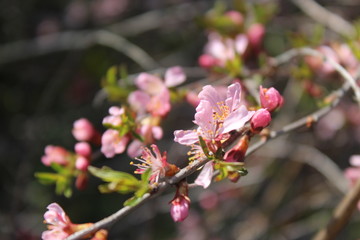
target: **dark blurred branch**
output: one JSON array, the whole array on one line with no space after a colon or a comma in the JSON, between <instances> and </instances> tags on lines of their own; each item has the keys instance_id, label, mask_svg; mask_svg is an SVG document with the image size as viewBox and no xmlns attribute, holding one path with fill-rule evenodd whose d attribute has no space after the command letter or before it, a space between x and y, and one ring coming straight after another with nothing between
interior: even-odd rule
<instances>
[{"instance_id":1,"label":"dark blurred branch","mask_svg":"<svg viewBox=\"0 0 360 240\"><path fill-rule=\"evenodd\" d=\"M12 62L43 55L59 51L82 50L98 44L111 48L127 56L146 70L150 70L159 67L155 60L139 47L133 44L121 36L118 35L107 30L99 30L95 31L71 31L48 35L32 40L26 40L7 44L0 47L0 64Z\"/></svg>"},{"instance_id":2,"label":"dark blurred branch","mask_svg":"<svg viewBox=\"0 0 360 240\"><path fill-rule=\"evenodd\" d=\"M332 217L329 222L327 226L319 231L312 240L330 240L335 239L338 234L341 230L346 224L349 220L352 214L355 210L360 199L360 179L358 179L355 186L345 195L334 211Z\"/></svg>"},{"instance_id":3,"label":"dark blurred branch","mask_svg":"<svg viewBox=\"0 0 360 240\"><path fill-rule=\"evenodd\" d=\"M159 67L159 64L142 49L128 41L124 37L134 36L150 30L164 26L164 23L174 23L192 20L196 16L203 12L206 8L210 6L210 3L206 1L198 1L195 3L187 3L181 4L164 9L155 10L124 20L119 23L111 25L102 30L86 31L68 31L42 36L29 40L24 40L1 45L0 50L0 65L44 55L59 51L80 50L86 49L97 44L109 47L126 55L146 70L150 70Z\"/></svg>"},{"instance_id":4,"label":"dark blurred branch","mask_svg":"<svg viewBox=\"0 0 360 240\"><path fill-rule=\"evenodd\" d=\"M293 3L303 11L303 12L316 21L326 26L330 29L339 34L344 36L351 37L355 36L356 31L354 27L348 22L339 16L329 11L314 1L312 0L292 0Z\"/></svg>"}]
</instances>

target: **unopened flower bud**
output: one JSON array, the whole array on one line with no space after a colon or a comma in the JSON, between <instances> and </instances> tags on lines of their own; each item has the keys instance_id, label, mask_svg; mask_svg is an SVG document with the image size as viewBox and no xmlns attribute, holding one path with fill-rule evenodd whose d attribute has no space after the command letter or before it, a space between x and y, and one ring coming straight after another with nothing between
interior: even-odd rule
<instances>
[{"instance_id":1,"label":"unopened flower bud","mask_svg":"<svg viewBox=\"0 0 360 240\"><path fill-rule=\"evenodd\" d=\"M242 25L244 21L244 17L243 16L240 12L232 10L227 12L226 11L225 16L229 17L230 20L234 23L238 25Z\"/></svg>"},{"instance_id":2,"label":"unopened flower bud","mask_svg":"<svg viewBox=\"0 0 360 240\"><path fill-rule=\"evenodd\" d=\"M75 144L75 152L79 155L86 157L89 157L91 153L91 148L90 144L89 144L86 142L79 142Z\"/></svg>"},{"instance_id":3,"label":"unopened flower bud","mask_svg":"<svg viewBox=\"0 0 360 240\"><path fill-rule=\"evenodd\" d=\"M82 172L77 176L75 184L76 188L80 190L84 190L87 186L88 182L88 177L86 172Z\"/></svg>"},{"instance_id":4,"label":"unopened flower bud","mask_svg":"<svg viewBox=\"0 0 360 240\"><path fill-rule=\"evenodd\" d=\"M213 56L206 54L204 54L200 56L198 60L200 66L204 68L210 68L215 66L219 64L219 61L215 58Z\"/></svg>"},{"instance_id":5,"label":"unopened flower bud","mask_svg":"<svg viewBox=\"0 0 360 240\"><path fill-rule=\"evenodd\" d=\"M283 105L283 98L280 94L276 89L272 87L268 89L266 88L262 88L262 86L260 86L260 100L261 106L271 112L275 110Z\"/></svg>"},{"instance_id":6,"label":"unopened flower bud","mask_svg":"<svg viewBox=\"0 0 360 240\"><path fill-rule=\"evenodd\" d=\"M248 135L244 135L234 147L225 153L224 160L227 162L242 162L245 156L245 154L248 148L249 143L249 139Z\"/></svg>"},{"instance_id":7,"label":"unopened flower bud","mask_svg":"<svg viewBox=\"0 0 360 240\"><path fill-rule=\"evenodd\" d=\"M188 185L186 181L181 181L177 186L177 190L174 199L170 202L171 206L170 213L174 221L177 222L185 220L188 215L189 211L190 204L190 200L188 196Z\"/></svg>"},{"instance_id":8,"label":"unopened flower bud","mask_svg":"<svg viewBox=\"0 0 360 240\"><path fill-rule=\"evenodd\" d=\"M247 31L247 34L250 46L256 51L258 51L261 49L263 40L265 33L265 29L263 25L259 23L254 23L256 24L252 24Z\"/></svg>"},{"instance_id":9,"label":"unopened flower bud","mask_svg":"<svg viewBox=\"0 0 360 240\"><path fill-rule=\"evenodd\" d=\"M261 109L257 110L251 119L251 121L250 122L252 131L257 132L261 131L264 128L268 126L271 120L271 116L270 112L266 109Z\"/></svg>"},{"instance_id":10,"label":"unopened flower bud","mask_svg":"<svg viewBox=\"0 0 360 240\"><path fill-rule=\"evenodd\" d=\"M75 139L79 141L89 141L93 137L94 131L93 125L87 119L83 118L76 120L73 125L72 133Z\"/></svg>"},{"instance_id":11,"label":"unopened flower bud","mask_svg":"<svg viewBox=\"0 0 360 240\"><path fill-rule=\"evenodd\" d=\"M100 229L102 230L97 231L94 236L94 237L91 238L91 240L107 240L108 232L108 231L104 229Z\"/></svg>"},{"instance_id":12,"label":"unopened flower bud","mask_svg":"<svg viewBox=\"0 0 360 240\"><path fill-rule=\"evenodd\" d=\"M175 222L177 222L185 220L188 215L189 212L190 200L184 197L180 196L176 198L171 202L172 205L170 211L172 217Z\"/></svg>"},{"instance_id":13,"label":"unopened flower bud","mask_svg":"<svg viewBox=\"0 0 360 240\"><path fill-rule=\"evenodd\" d=\"M80 156L76 159L75 166L76 168L82 171L86 171L89 165L89 161L86 157L82 156Z\"/></svg>"}]
</instances>

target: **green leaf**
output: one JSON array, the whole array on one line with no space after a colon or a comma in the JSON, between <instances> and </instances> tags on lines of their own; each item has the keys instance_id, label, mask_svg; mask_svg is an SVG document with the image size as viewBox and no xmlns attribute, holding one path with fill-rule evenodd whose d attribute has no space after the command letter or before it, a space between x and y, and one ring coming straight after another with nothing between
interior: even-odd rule
<instances>
[{"instance_id":1,"label":"green leaf","mask_svg":"<svg viewBox=\"0 0 360 240\"><path fill-rule=\"evenodd\" d=\"M35 173L35 177L38 178L39 182L43 184L52 184L56 183L57 179L58 181L59 175L55 173L54 173L36 172L38 173Z\"/></svg>"},{"instance_id":2,"label":"green leaf","mask_svg":"<svg viewBox=\"0 0 360 240\"><path fill-rule=\"evenodd\" d=\"M111 85L116 85L117 75L117 67L115 66L113 66L109 68L106 74L106 82Z\"/></svg>"},{"instance_id":3,"label":"green leaf","mask_svg":"<svg viewBox=\"0 0 360 240\"><path fill-rule=\"evenodd\" d=\"M213 157L214 156L210 156L210 153L206 143L202 137L203 136L199 136L199 142L202 149L204 153L209 159Z\"/></svg>"},{"instance_id":4,"label":"green leaf","mask_svg":"<svg viewBox=\"0 0 360 240\"><path fill-rule=\"evenodd\" d=\"M63 175L68 175L70 174L70 170L67 168L59 164L52 162L50 166L53 170Z\"/></svg>"},{"instance_id":5,"label":"green leaf","mask_svg":"<svg viewBox=\"0 0 360 240\"><path fill-rule=\"evenodd\" d=\"M149 179L151 175L151 171L152 172L150 168L148 168L145 172L141 174L141 181L144 183L148 183Z\"/></svg>"},{"instance_id":6,"label":"green leaf","mask_svg":"<svg viewBox=\"0 0 360 240\"><path fill-rule=\"evenodd\" d=\"M99 178L107 182L115 182L124 181L126 180L130 182L139 182L139 180L137 178L130 174L125 172L116 171L106 166L103 166L101 169L91 166L90 165L88 169L90 173Z\"/></svg>"}]
</instances>

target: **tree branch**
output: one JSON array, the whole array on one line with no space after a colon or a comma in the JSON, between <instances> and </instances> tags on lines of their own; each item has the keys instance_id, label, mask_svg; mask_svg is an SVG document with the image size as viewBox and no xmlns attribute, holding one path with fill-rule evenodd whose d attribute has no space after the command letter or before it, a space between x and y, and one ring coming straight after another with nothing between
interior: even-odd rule
<instances>
[{"instance_id":1,"label":"tree branch","mask_svg":"<svg viewBox=\"0 0 360 240\"><path fill-rule=\"evenodd\" d=\"M326 227L322 229L314 236L313 240L330 240L335 239L338 234L341 230L346 224L349 220L352 214L356 208L357 204L360 199L360 179L358 179L355 186L345 195L334 211L331 219Z\"/></svg>"},{"instance_id":2,"label":"tree branch","mask_svg":"<svg viewBox=\"0 0 360 240\"><path fill-rule=\"evenodd\" d=\"M312 0L292 0L293 3L298 7L306 14L313 19L322 24L326 26L330 29L339 34L345 36L350 36L350 37L354 36L356 32L353 26L348 22L339 16L329 11L314 1Z\"/></svg>"}]
</instances>

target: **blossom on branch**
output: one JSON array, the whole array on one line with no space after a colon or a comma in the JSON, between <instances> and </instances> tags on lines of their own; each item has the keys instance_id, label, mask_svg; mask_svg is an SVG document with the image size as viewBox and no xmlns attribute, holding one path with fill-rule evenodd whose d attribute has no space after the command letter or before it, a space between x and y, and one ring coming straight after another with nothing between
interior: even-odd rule
<instances>
[{"instance_id":1,"label":"blossom on branch","mask_svg":"<svg viewBox=\"0 0 360 240\"><path fill-rule=\"evenodd\" d=\"M41 160L44 165L49 166L52 164L50 163L56 163L62 165L67 165L69 162L69 158L71 154L65 149L63 147L57 146L49 145L45 147L45 154L46 155L42 156Z\"/></svg>"},{"instance_id":2,"label":"blossom on branch","mask_svg":"<svg viewBox=\"0 0 360 240\"><path fill-rule=\"evenodd\" d=\"M280 94L276 89L272 87L268 89L261 86L260 87L260 98L261 106L271 112L282 106L284 101L282 96Z\"/></svg>"},{"instance_id":3,"label":"blossom on branch","mask_svg":"<svg viewBox=\"0 0 360 240\"><path fill-rule=\"evenodd\" d=\"M136 159L141 163L136 164L133 162L129 163L139 168L135 170L135 174L141 174L146 173L147 169L151 169L150 182L153 183L157 183L162 178L175 175L175 173L179 171L179 168L174 165L167 162L166 151L162 154L156 145L152 143L151 147L152 151L148 148L143 148L142 156Z\"/></svg>"}]
</instances>

